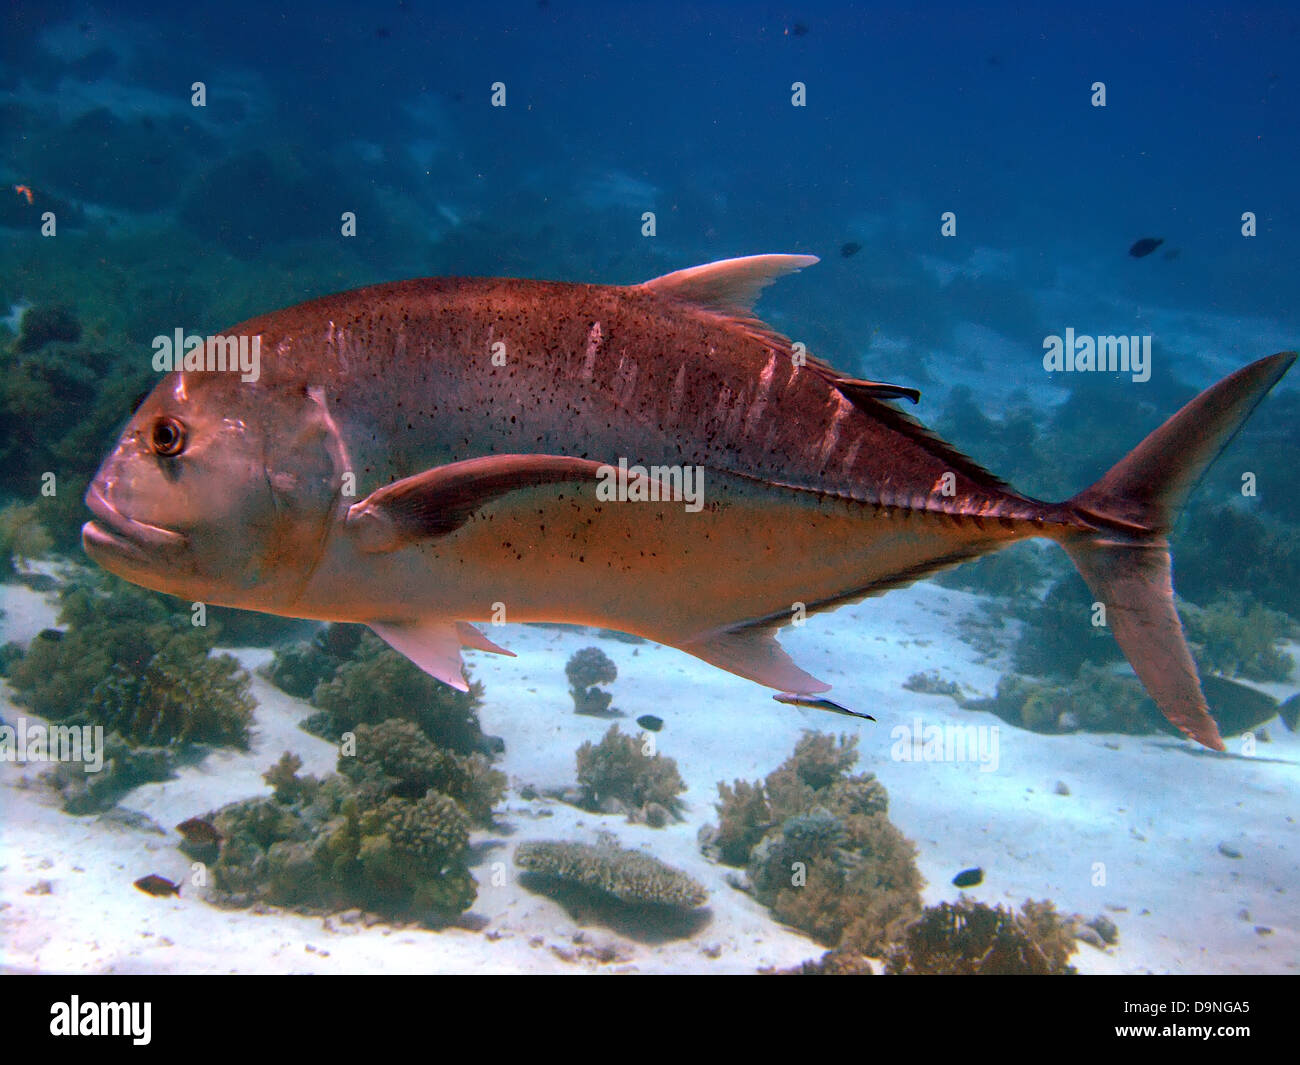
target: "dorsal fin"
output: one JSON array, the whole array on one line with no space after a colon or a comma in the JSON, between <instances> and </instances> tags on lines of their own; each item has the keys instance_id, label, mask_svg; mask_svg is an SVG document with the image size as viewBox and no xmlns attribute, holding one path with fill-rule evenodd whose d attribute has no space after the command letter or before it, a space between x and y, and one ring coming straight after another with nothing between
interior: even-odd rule
<instances>
[{"instance_id":1,"label":"dorsal fin","mask_svg":"<svg viewBox=\"0 0 1300 1065\"><path fill-rule=\"evenodd\" d=\"M819 262L818 257L810 255L782 254L766 254L722 260L670 273L649 281L638 287L679 300L729 314L749 314L762 289L780 277Z\"/></svg>"},{"instance_id":2,"label":"dorsal fin","mask_svg":"<svg viewBox=\"0 0 1300 1065\"><path fill-rule=\"evenodd\" d=\"M1019 493L1009 484L954 447L918 421L897 408L872 397L864 395L859 397L849 396L855 406L892 429L908 437L936 457L949 464L951 469L962 474L981 486L994 489L1019 497Z\"/></svg>"},{"instance_id":3,"label":"dorsal fin","mask_svg":"<svg viewBox=\"0 0 1300 1065\"><path fill-rule=\"evenodd\" d=\"M763 288L779 277L820 261L811 255L771 254L724 260L664 275L638 287L697 305L713 311L769 349L788 355L792 342L773 327L753 316L752 305ZM1018 495L1011 486L952 446L914 419L883 400L893 398L919 399L919 393L906 387L849 378L824 361L809 354L803 364L843 394L856 408L909 438L979 485Z\"/></svg>"}]
</instances>

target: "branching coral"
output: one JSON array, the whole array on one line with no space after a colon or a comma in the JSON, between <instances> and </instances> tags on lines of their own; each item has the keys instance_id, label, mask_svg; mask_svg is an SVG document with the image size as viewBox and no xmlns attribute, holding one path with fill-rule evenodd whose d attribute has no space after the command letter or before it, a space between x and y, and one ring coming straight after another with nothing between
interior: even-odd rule
<instances>
[{"instance_id":1,"label":"branching coral","mask_svg":"<svg viewBox=\"0 0 1300 1065\"><path fill-rule=\"evenodd\" d=\"M47 311L29 310L23 320L23 334L10 351L0 351L0 494L30 501L38 495L46 473L57 472L57 496L40 499L41 521L57 545L71 548L77 541L84 516L82 496L100 458L112 444L124 412L131 409L135 397L150 385L149 365L122 358L112 351L72 341L77 330L75 321Z\"/></svg>"},{"instance_id":2,"label":"branching coral","mask_svg":"<svg viewBox=\"0 0 1300 1065\"><path fill-rule=\"evenodd\" d=\"M458 753L491 752L500 747L482 733L476 712L483 695L482 684L473 681L468 692L460 692L434 679L367 632L361 638L354 655L340 665L332 678L317 684L311 702L330 715L324 733L334 738L363 724L375 724L393 717L414 721L433 742Z\"/></svg>"},{"instance_id":3,"label":"branching coral","mask_svg":"<svg viewBox=\"0 0 1300 1065\"><path fill-rule=\"evenodd\" d=\"M364 907L443 921L471 906L477 890L466 863L471 818L455 798L432 789L413 799L395 795L362 797L347 776L331 775L321 779L298 776L299 760L288 754L265 775L276 790L275 797L232 804L215 813L212 821L224 838L214 870L214 884L223 899L239 905L261 900L283 905L321 909Z\"/></svg>"},{"instance_id":4,"label":"branching coral","mask_svg":"<svg viewBox=\"0 0 1300 1065\"><path fill-rule=\"evenodd\" d=\"M687 789L674 760L657 753L647 755L639 738L624 734L613 724L598 745L585 741L576 753L578 783L582 793L582 803L590 809L610 812L625 810L644 817L645 808L653 803L676 815L680 807L678 796Z\"/></svg>"},{"instance_id":5,"label":"branching coral","mask_svg":"<svg viewBox=\"0 0 1300 1065\"><path fill-rule=\"evenodd\" d=\"M254 700L250 692L250 679L231 656L209 654L216 632L190 626L188 618L166 608L160 598L107 577L64 589L60 620L69 626L65 632L52 631L33 641L26 655L11 668L11 681L22 701L47 718L99 725L118 733L130 743L148 745L196 742L246 747Z\"/></svg>"},{"instance_id":6,"label":"branching coral","mask_svg":"<svg viewBox=\"0 0 1300 1065\"><path fill-rule=\"evenodd\" d=\"M414 799L433 789L451 797L460 803L476 824L491 824L492 808L504 797L506 782L505 775L492 768L482 754L462 755L435 746L413 722L391 719L374 726L360 725L356 731L356 756L340 758L340 771L352 780L363 802L378 803L391 796Z\"/></svg>"},{"instance_id":7,"label":"branching coral","mask_svg":"<svg viewBox=\"0 0 1300 1065\"><path fill-rule=\"evenodd\" d=\"M277 649L270 664L263 669L267 677L278 687L297 698L310 699L318 684L331 679L343 663L353 658L359 645L363 630L360 626L344 624L330 624L317 632L310 640L297 642Z\"/></svg>"},{"instance_id":8,"label":"branching coral","mask_svg":"<svg viewBox=\"0 0 1300 1065\"><path fill-rule=\"evenodd\" d=\"M1086 729L1141 734L1159 732L1161 717L1134 677L1116 674L1105 668L1084 661L1075 678L1064 684L1027 678L1009 674L1000 679L996 695L991 699L965 701L962 705L968 709L988 711L1015 725L1038 732L1057 733Z\"/></svg>"},{"instance_id":9,"label":"branching coral","mask_svg":"<svg viewBox=\"0 0 1300 1065\"><path fill-rule=\"evenodd\" d=\"M173 778L178 760L174 749L132 746L114 732L105 736L102 767L96 772L86 772L85 761L66 761L57 763L43 775L43 779L61 793L64 811L73 814L97 813L110 809L128 792L142 784L167 780Z\"/></svg>"},{"instance_id":10,"label":"branching coral","mask_svg":"<svg viewBox=\"0 0 1300 1065\"><path fill-rule=\"evenodd\" d=\"M757 898L769 906L777 918L804 930L826 945L866 954L874 953L883 943L887 928L893 921L920 910L919 891L922 881L915 864L915 849L886 817L878 814L838 816L821 807L786 820L778 831L766 837L752 852L748 873Z\"/></svg>"},{"instance_id":11,"label":"branching coral","mask_svg":"<svg viewBox=\"0 0 1300 1065\"><path fill-rule=\"evenodd\" d=\"M574 654L566 664L566 674L570 683L570 691L574 701L576 713L599 716L608 712L613 697L599 686L611 684L617 679L617 667L599 648L593 646L582 649Z\"/></svg>"},{"instance_id":12,"label":"branching coral","mask_svg":"<svg viewBox=\"0 0 1300 1065\"><path fill-rule=\"evenodd\" d=\"M475 883L462 862L469 838L468 818L457 802L434 791L415 801L391 798L362 815L357 860L371 894L389 903L448 913L459 913L471 905L476 895Z\"/></svg>"},{"instance_id":13,"label":"branching coral","mask_svg":"<svg viewBox=\"0 0 1300 1065\"><path fill-rule=\"evenodd\" d=\"M754 894L780 919L803 930L825 944L866 954L881 947L890 923L919 912L921 878L915 864L915 849L887 818L888 800L884 787L870 774L848 775L857 759L856 737L804 733L791 757L759 784L719 785L719 828L701 833L703 848L729 864L746 865Z\"/></svg>"},{"instance_id":14,"label":"branching coral","mask_svg":"<svg viewBox=\"0 0 1300 1065\"><path fill-rule=\"evenodd\" d=\"M52 541L40 523L39 506L35 504L14 504L0 509L0 580L15 574L15 562L21 562L42 556L51 547Z\"/></svg>"},{"instance_id":15,"label":"branching coral","mask_svg":"<svg viewBox=\"0 0 1300 1065\"><path fill-rule=\"evenodd\" d=\"M728 865L743 866L748 863L750 853L773 825L773 816L762 782L752 784L738 779L732 787L721 781L717 785L721 801L717 805L720 823L709 839L710 846L716 849L718 859Z\"/></svg>"},{"instance_id":16,"label":"branching coral","mask_svg":"<svg viewBox=\"0 0 1300 1065\"><path fill-rule=\"evenodd\" d=\"M1278 650L1277 641L1285 637L1291 627L1286 616L1255 602L1247 602L1239 595L1223 595L1203 609L1185 605L1180 611L1188 637L1194 643L1199 665L1204 669L1261 681L1282 681L1288 677L1295 664L1291 656Z\"/></svg>"},{"instance_id":17,"label":"branching coral","mask_svg":"<svg viewBox=\"0 0 1300 1065\"><path fill-rule=\"evenodd\" d=\"M684 873L643 852L623 849L606 839L599 845L556 841L531 841L520 844L515 853L515 864L523 870L558 881L569 887L578 887L607 894L626 904L663 906L688 909L704 905L709 895L700 884Z\"/></svg>"},{"instance_id":18,"label":"branching coral","mask_svg":"<svg viewBox=\"0 0 1300 1065\"><path fill-rule=\"evenodd\" d=\"M908 924L887 954L886 971L892 974L932 974L1045 975L1074 973L1067 961L1075 946L1070 924L1057 915L1051 903L1027 901L1018 913L1000 906L993 908L965 897L957 903L946 902L926 909L918 919Z\"/></svg>"}]
</instances>

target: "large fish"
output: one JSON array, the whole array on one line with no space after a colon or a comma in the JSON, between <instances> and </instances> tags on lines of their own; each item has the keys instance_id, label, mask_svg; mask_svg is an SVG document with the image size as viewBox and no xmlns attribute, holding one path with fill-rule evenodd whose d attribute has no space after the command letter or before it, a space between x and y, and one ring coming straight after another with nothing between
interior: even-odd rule
<instances>
[{"instance_id":1,"label":"large fish","mask_svg":"<svg viewBox=\"0 0 1300 1065\"><path fill-rule=\"evenodd\" d=\"M812 256L765 255L708 264L629 287L492 279L427 279L380 285L313 301L250 320L225 335L261 341L260 377L198 368L170 371L138 409L88 491L83 543L93 560L131 581L185 598L303 618L362 622L432 675L463 689L461 647L505 653L470 623L495 619L596 624L660 641L801 701L829 689L788 658L773 634L793 617L878 593L1031 536L1049 537L1064 546L1107 611L1109 624L1141 680L1170 721L1189 737L1221 750L1173 604L1167 531L1196 480L1296 358L1284 352L1248 365L1194 399L1093 486L1062 504L1020 495L887 402L910 390L843 376L758 320L750 310L760 290L776 277L816 262Z\"/></svg>"}]
</instances>

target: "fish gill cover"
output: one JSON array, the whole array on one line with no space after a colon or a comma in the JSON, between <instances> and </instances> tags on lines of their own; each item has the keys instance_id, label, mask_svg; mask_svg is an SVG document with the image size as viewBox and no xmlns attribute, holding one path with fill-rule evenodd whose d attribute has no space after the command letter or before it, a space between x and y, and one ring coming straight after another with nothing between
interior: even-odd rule
<instances>
[{"instance_id":1,"label":"fish gill cover","mask_svg":"<svg viewBox=\"0 0 1300 1065\"><path fill-rule=\"evenodd\" d=\"M16 3L0 40L0 757L9 861L0 868L8 966L28 970L258 971L1063 972L1290 972L1300 956L1300 925L1286 893L1299 858L1289 803L1300 769L1295 663L1300 580L1300 406L1295 379L1300 84L1292 71L1300 17L1284 9L1231 6L970 11L834 4L781 14L724 3L622 10L586 2L266 9Z\"/></svg>"}]
</instances>

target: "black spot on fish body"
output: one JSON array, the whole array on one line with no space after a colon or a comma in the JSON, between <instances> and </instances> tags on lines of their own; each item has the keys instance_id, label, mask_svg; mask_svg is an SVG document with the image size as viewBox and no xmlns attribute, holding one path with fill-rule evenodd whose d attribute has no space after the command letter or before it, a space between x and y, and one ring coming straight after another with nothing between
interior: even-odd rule
<instances>
[{"instance_id":1,"label":"black spot on fish body","mask_svg":"<svg viewBox=\"0 0 1300 1065\"><path fill-rule=\"evenodd\" d=\"M983 870L979 867L974 867L960 871L952 880L952 884L960 888L970 887L979 885L983 880Z\"/></svg>"},{"instance_id":2,"label":"black spot on fish body","mask_svg":"<svg viewBox=\"0 0 1300 1065\"><path fill-rule=\"evenodd\" d=\"M1142 258L1152 253L1164 242L1164 238L1153 238L1147 237L1137 241L1129 248L1129 255L1136 258Z\"/></svg>"},{"instance_id":3,"label":"black spot on fish body","mask_svg":"<svg viewBox=\"0 0 1300 1065\"><path fill-rule=\"evenodd\" d=\"M843 244L840 250L841 256L845 258L851 257L861 250L862 246L859 242L850 241Z\"/></svg>"},{"instance_id":4,"label":"black spot on fish body","mask_svg":"<svg viewBox=\"0 0 1300 1065\"><path fill-rule=\"evenodd\" d=\"M637 724L651 732L657 732L661 730L664 724L663 720L654 715L647 714L641 716L636 719Z\"/></svg>"}]
</instances>

